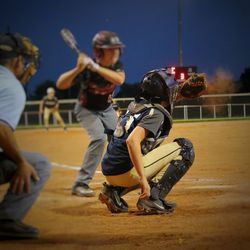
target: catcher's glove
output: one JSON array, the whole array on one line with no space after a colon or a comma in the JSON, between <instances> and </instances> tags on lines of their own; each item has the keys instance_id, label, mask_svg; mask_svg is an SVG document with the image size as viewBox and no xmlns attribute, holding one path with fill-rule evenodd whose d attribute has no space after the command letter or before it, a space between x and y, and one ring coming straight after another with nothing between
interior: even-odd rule
<instances>
[{"instance_id":1,"label":"catcher's glove","mask_svg":"<svg viewBox=\"0 0 250 250\"><path fill-rule=\"evenodd\" d=\"M188 79L179 85L178 90L178 94L180 97L187 98L196 98L202 95L205 90L207 89L207 85L206 81L205 74L201 73L199 74L195 74L191 75Z\"/></svg>"}]
</instances>

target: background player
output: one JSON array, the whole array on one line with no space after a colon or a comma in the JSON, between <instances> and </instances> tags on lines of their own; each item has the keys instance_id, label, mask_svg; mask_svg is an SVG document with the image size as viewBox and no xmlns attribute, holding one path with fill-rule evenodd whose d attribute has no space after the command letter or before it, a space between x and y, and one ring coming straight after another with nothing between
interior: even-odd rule
<instances>
[{"instance_id":1,"label":"background player","mask_svg":"<svg viewBox=\"0 0 250 250\"><path fill-rule=\"evenodd\" d=\"M43 97L43 98L40 105L40 113L43 113L44 124L47 131L48 131L49 127L49 122L50 114L52 114L63 129L66 130L66 127L62 118L59 112L59 103L57 97L55 96L55 92L54 88L50 87L47 90L47 95Z\"/></svg>"},{"instance_id":2,"label":"background player","mask_svg":"<svg viewBox=\"0 0 250 250\"><path fill-rule=\"evenodd\" d=\"M141 194L137 203L138 209L146 213L165 213L172 212L176 204L167 202L165 198L172 188L184 175L193 163L195 155L193 146L190 140L183 138L176 138L173 143L161 144L168 135L172 127L172 113L174 104L176 100L184 97L198 97L205 88L204 78L200 76L194 77L180 85L174 80L173 76L169 75L165 69L151 71L144 76L140 86L141 91L136 98L129 106L125 115L121 116L102 162L102 171L106 178L108 184L105 183L102 191L99 196L100 201L105 203L111 212L124 212L128 211L128 204L121 196L136 188L141 187Z\"/></svg>"},{"instance_id":3,"label":"background player","mask_svg":"<svg viewBox=\"0 0 250 250\"><path fill-rule=\"evenodd\" d=\"M16 128L25 105L26 96L22 85L26 84L30 77L36 73L40 54L38 48L27 38L17 34L1 33L0 36L0 185L6 183L10 183L10 187L0 203L0 238L35 238L39 236L39 232L37 228L27 225L22 222L24 218L36 200L49 176L51 165L47 158L37 153L21 152L14 136L14 132Z\"/></svg>"},{"instance_id":4,"label":"background player","mask_svg":"<svg viewBox=\"0 0 250 250\"><path fill-rule=\"evenodd\" d=\"M94 191L88 186L93 177L97 167L101 159L103 151L107 138L107 134L114 131L117 121L116 113L111 104L113 100L111 96L116 86L124 84L125 78L125 74L122 63L119 59L121 55L124 45L119 38L116 33L109 31L99 31L94 37L92 42L95 59L93 60L83 53L80 54L78 58L76 67L62 74L57 81L57 87L60 89L67 89L76 83L80 83L80 90L78 102L76 103L75 112L77 119L81 125L88 133L90 140L79 174L72 189L72 194L79 196L95 196Z\"/></svg>"}]
</instances>

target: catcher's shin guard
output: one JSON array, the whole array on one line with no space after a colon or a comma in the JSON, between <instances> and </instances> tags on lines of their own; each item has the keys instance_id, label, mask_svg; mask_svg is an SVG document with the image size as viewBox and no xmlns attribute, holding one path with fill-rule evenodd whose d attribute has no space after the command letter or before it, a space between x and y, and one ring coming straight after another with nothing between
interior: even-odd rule
<instances>
[{"instance_id":1,"label":"catcher's shin guard","mask_svg":"<svg viewBox=\"0 0 250 250\"><path fill-rule=\"evenodd\" d=\"M193 145L188 139L183 138L179 138L174 140L175 141L179 144L182 148L181 152L182 160L175 160L171 161L169 166L157 185L152 188L152 194L157 197L157 192L160 199L164 199L170 191L175 184L183 177L193 163L195 156Z\"/></svg>"},{"instance_id":2,"label":"catcher's shin guard","mask_svg":"<svg viewBox=\"0 0 250 250\"><path fill-rule=\"evenodd\" d=\"M123 187L108 185L107 183L103 183L103 187L102 191L99 195L99 200L103 203L105 203L110 212L115 213L128 212L128 205L126 201L122 198L121 197L122 192L126 189Z\"/></svg>"}]
</instances>

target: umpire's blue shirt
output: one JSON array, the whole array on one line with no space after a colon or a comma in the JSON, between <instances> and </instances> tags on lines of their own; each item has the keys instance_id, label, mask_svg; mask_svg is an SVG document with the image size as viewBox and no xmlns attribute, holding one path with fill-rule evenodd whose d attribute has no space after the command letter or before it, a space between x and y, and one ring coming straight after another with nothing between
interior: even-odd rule
<instances>
[{"instance_id":1,"label":"umpire's blue shirt","mask_svg":"<svg viewBox=\"0 0 250 250\"><path fill-rule=\"evenodd\" d=\"M19 121L25 105L26 97L22 84L20 82L12 72L7 68L1 65L0 66L0 122L7 124L11 129L15 130L17 126Z\"/></svg>"}]
</instances>

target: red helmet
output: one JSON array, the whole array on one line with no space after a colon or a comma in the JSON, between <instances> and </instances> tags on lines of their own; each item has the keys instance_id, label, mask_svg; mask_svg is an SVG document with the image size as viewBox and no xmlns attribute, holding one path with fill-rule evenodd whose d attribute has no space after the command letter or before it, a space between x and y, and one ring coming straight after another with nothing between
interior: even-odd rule
<instances>
[{"instance_id":1,"label":"red helmet","mask_svg":"<svg viewBox=\"0 0 250 250\"><path fill-rule=\"evenodd\" d=\"M125 47L125 46L119 38L116 33L109 31L99 31L94 37L92 41L92 44L94 48L106 49L113 48L120 48L120 49Z\"/></svg>"}]
</instances>

